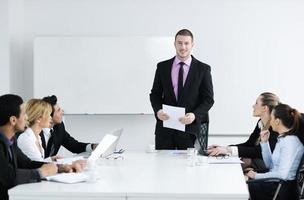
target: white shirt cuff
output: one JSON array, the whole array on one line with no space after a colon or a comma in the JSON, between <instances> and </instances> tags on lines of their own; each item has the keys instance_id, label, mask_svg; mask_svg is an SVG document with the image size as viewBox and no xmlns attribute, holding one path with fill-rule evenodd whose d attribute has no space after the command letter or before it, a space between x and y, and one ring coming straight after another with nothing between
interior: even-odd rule
<instances>
[{"instance_id":1,"label":"white shirt cuff","mask_svg":"<svg viewBox=\"0 0 304 200\"><path fill-rule=\"evenodd\" d=\"M45 157L44 162L48 162L49 163L53 162L51 157L47 157L49 158L46 158Z\"/></svg>"},{"instance_id":2,"label":"white shirt cuff","mask_svg":"<svg viewBox=\"0 0 304 200\"><path fill-rule=\"evenodd\" d=\"M231 156L238 156L238 147L236 146L230 146L232 152Z\"/></svg>"},{"instance_id":3,"label":"white shirt cuff","mask_svg":"<svg viewBox=\"0 0 304 200\"><path fill-rule=\"evenodd\" d=\"M86 147L86 152L92 152L93 151L91 145L92 144L88 144Z\"/></svg>"}]
</instances>

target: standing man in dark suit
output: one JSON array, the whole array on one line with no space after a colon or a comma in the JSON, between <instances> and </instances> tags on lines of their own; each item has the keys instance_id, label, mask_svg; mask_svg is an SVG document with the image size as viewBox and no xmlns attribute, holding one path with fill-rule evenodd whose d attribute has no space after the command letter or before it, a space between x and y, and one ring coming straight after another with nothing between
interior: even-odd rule
<instances>
[{"instance_id":1,"label":"standing man in dark suit","mask_svg":"<svg viewBox=\"0 0 304 200\"><path fill-rule=\"evenodd\" d=\"M74 153L89 152L96 148L97 144L93 144L80 142L74 139L66 130L63 122L62 121L63 116L63 112L57 102L57 97L54 95L46 97L42 99L52 105L52 111L51 115L52 119L52 127L49 128L51 129L43 129L43 130L40 134L41 139L42 141L42 145L45 150L45 157L55 156L58 152L61 146L63 146L70 151Z\"/></svg>"},{"instance_id":2,"label":"standing man in dark suit","mask_svg":"<svg viewBox=\"0 0 304 200\"><path fill-rule=\"evenodd\" d=\"M196 137L200 130L201 124L209 121L208 112L214 103L213 94L213 89L210 66L199 61L190 54L193 47L193 34L188 29L181 29L175 36L175 40L174 44L176 51L176 55L174 58L158 63L152 89L150 95L150 100L157 120L155 132L155 145L156 149L182 149L193 148ZM163 121L168 120L170 117L162 109L163 104L185 108L186 114L180 120L181 123L186 125L186 131L184 132L163 127Z\"/></svg>"}]
</instances>

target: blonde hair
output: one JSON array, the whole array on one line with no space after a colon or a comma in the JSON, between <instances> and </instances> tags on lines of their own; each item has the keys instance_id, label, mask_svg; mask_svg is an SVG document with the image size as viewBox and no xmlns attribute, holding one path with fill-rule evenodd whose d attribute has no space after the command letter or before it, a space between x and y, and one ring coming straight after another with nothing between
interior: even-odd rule
<instances>
[{"instance_id":1,"label":"blonde hair","mask_svg":"<svg viewBox=\"0 0 304 200\"><path fill-rule=\"evenodd\" d=\"M40 99L30 99L26 104L26 113L28 118L27 119L27 126L29 127L35 124L37 120L41 117L50 116L51 112L52 112L52 108L50 104Z\"/></svg>"},{"instance_id":2,"label":"blonde hair","mask_svg":"<svg viewBox=\"0 0 304 200\"><path fill-rule=\"evenodd\" d=\"M278 96L270 92L265 92L261 94L260 93L262 104L263 106L267 106L269 109L269 115L275 107L280 104L280 100ZM261 128L261 131L268 130L269 130L270 126L270 118L265 125ZM261 140L261 136L260 135L256 141L256 145L258 145L259 144Z\"/></svg>"}]
</instances>

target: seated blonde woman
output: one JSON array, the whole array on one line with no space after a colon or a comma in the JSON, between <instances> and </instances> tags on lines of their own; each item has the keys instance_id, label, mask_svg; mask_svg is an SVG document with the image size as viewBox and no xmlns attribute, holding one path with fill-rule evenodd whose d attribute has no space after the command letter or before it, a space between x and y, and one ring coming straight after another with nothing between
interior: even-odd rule
<instances>
[{"instance_id":1,"label":"seated blonde woman","mask_svg":"<svg viewBox=\"0 0 304 200\"><path fill-rule=\"evenodd\" d=\"M32 99L27 102L26 107L26 115L28 116L27 123L27 128L18 138L18 146L23 152L26 155L32 160L37 161L51 162L56 160L59 156L56 156L45 158L45 153L42 144L41 139L39 135L43 128L49 128L51 121L51 117L50 115L52 111L51 105L42 100L38 99Z\"/></svg>"}]
</instances>

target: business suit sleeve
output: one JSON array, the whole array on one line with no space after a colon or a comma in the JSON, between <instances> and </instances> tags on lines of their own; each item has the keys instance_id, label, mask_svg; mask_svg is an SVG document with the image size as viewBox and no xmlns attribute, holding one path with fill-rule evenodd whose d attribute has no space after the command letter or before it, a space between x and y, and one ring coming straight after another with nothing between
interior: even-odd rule
<instances>
[{"instance_id":1,"label":"business suit sleeve","mask_svg":"<svg viewBox=\"0 0 304 200\"><path fill-rule=\"evenodd\" d=\"M15 158L17 162L17 168L14 167L10 161L9 163L8 151L3 143L1 143L0 146L0 161L1 159L0 166L0 184L4 187L8 189L18 184L34 182L37 182L41 180L38 172L35 168L41 167L40 166L44 163L37 162L33 162L30 160L17 148L14 149Z\"/></svg>"},{"instance_id":2,"label":"business suit sleeve","mask_svg":"<svg viewBox=\"0 0 304 200\"><path fill-rule=\"evenodd\" d=\"M204 118L207 116L208 112L213 105L214 103L214 97L212 79L211 74L211 70L210 66L206 65L204 66L206 69L204 75L201 82L199 96L200 103L198 106L193 112L195 114L196 118L203 122L207 121L208 119Z\"/></svg>"},{"instance_id":3,"label":"business suit sleeve","mask_svg":"<svg viewBox=\"0 0 304 200\"><path fill-rule=\"evenodd\" d=\"M62 144L65 148L74 153L81 153L86 151L86 146L90 143L84 143L80 142L75 139L67 132L63 123L61 125L63 130L61 131L64 131L63 142Z\"/></svg>"},{"instance_id":4,"label":"business suit sleeve","mask_svg":"<svg viewBox=\"0 0 304 200\"><path fill-rule=\"evenodd\" d=\"M28 183L39 182L41 181L41 178L37 168L39 168L44 164L46 164L43 162L33 161L30 159L17 147L15 150L15 153L17 157L17 164L18 168L16 170L16 184Z\"/></svg>"},{"instance_id":5,"label":"business suit sleeve","mask_svg":"<svg viewBox=\"0 0 304 200\"><path fill-rule=\"evenodd\" d=\"M8 153L6 147L2 142L0 145L0 170L0 185L1 185L6 188L10 188L14 186L15 186L16 171L13 165L9 162Z\"/></svg>"},{"instance_id":6,"label":"business suit sleeve","mask_svg":"<svg viewBox=\"0 0 304 200\"><path fill-rule=\"evenodd\" d=\"M15 147L15 152L17 160L18 168L31 169L35 169L39 168L44 164L45 164L44 162L34 161L29 158L23 153L19 147Z\"/></svg>"},{"instance_id":7,"label":"business suit sleeve","mask_svg":"<svg viewBox=\"0 0 304 200\"><path fill-rule=\"evenodd\" d=\"M240 157L251 158L262 158L261 148L259 144L256 144L258 137L259 137L260 129L258 126L258 123L257 123L254 130L250 135L246 142L238 144L232 145L230 146L237 146L239 155Z\"/></svg>"},{"instance_id":8,"label":"business suit sleeve","mask_svg":"<svg viewBox=\"0 0 304 200\"><path fill-rule=\"evenodd\" d=\"M255 146L258 138L259 137L260 129L258 126L258 123L257 123L254 130L250 135L246 142L233 145L231 146L235 146L242 147Z\"/></svg>"},{"instance_id":9,"label":"business suit sleeve","mask_svg":"<svg viewBox=\"0 0 304 200\"><path fill-rule=\"evenodd\" d=\"M162 109L162 103L163 89L163 85L161 81L161 76L160 78L161 73L160 70L161 70L159 65L158 63L157 68L155 74L154 80L150 95L150 101L155 114L155 117L158 119L156 116L157 112L161 109Z\"/></svg>"},{"instance_id":10,"label":"business suit sleeve","mask_svg":"<svg viewBox=\"0 0 304 200\"><path fill-rule=\"evenodd\" d=\"M250 136L246 142L230 146L237 146L238 148L238 152L240 157L251 158L262 158L262 150L260 144L257 144L257 140L260 134L260 129L258 126L258 122L253 132ZM270 133L269 142L271 151L273 152L274 149L277 141L277 134L270 129Z\"/></svg>"}]
</instances>

